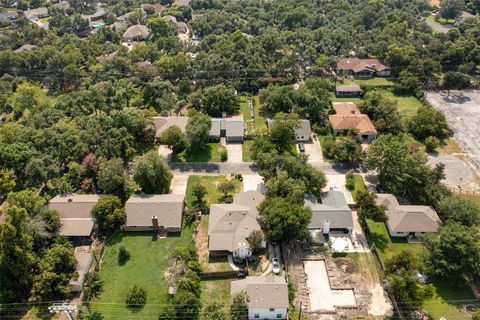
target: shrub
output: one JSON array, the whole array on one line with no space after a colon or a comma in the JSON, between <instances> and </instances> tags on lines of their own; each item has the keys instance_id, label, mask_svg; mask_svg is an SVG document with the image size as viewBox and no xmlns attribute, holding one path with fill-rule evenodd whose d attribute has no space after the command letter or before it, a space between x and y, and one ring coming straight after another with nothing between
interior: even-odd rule
<instances>
[{"instance_id":1,"label":"shrub","mask_svg":"<svg viewBox=\"0 0 480 320\"><path fill-rule=\"evenodd\" d=\"M427 152L432 152L441 145L439 139L433 136L430 136L425 139L425 144Z\"/></svg>"},{"instance_id":2,"label":"shrub","mask_svg":"<svg viewBox=\"0 0 480 320\"><path fill-rule=\"evenodd\" d=\"M130 289L127 294L126 301L127 307L130 308L135 309L139 309L143 307L146 303L147 299L147 294L146 290L136 285Z\"/></svg>"},{"instance_id":3,"label":"shrub","mask_svg":"<svg viewBox=\"0 0 480 320\"><path fill-rule=\"evenodd\" d=\"M480 320L480 310L478 311L477 311L473 314L472 319L473 320Z\"/></svg>"},{"instance_id":4,"label":"shrub","mask_svg":"<svg viewBox=\"0 0 480 320\"><path fill-rule=\"evenodd\" d=\"M355 188L355 180L353 172L349 171L346 175L346 188L351 191L353 191Z\"/></svg>"},{"instance_id":5,"label":"shrub","mask_svg":"<svg viewBox=\"0 0 480 320\"><path fill-rule=\"evenodd\" d=\"M228 160L228 154L226 149L222 149L220 156L222 162L224 162Z\"/></svg>"},{"instance_id":6,"label":"shrub","mask_svg":"<svg viewBox=\"0 0 480 320\"><path fill-rule=\"evenodd\" d=\"M121 246L118 253L118 261L119 265L124 265L130 258L130 254L127 249L123 246Z\"/></svg>"}]
</instances>

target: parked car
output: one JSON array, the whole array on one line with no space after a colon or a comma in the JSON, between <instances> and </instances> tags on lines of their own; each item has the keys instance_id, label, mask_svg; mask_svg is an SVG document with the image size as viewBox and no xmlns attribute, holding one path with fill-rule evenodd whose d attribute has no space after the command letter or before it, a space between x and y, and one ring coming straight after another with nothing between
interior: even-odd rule
<instances>
[{"instance_id":1,"label":"parked car","mask_svg":"<svg viewBox=\"0 0 480 320\"><path fill-rule=\"evenodd\" d=\"M298 145L300 152L305 152L305 148L303 143L299 143Z\"/></svg>"},{"instance_id":2,"label":"parked car","mask_svg":"<svg viewBox=\"0 0 480 320\"><path fill-rule=\"evenodd\" d=\"M272 263L273 267L272 270L274 274L279 274L280 272L280 262L278 258L274 258L272 259Z\"/></svg>"}]
</instances>

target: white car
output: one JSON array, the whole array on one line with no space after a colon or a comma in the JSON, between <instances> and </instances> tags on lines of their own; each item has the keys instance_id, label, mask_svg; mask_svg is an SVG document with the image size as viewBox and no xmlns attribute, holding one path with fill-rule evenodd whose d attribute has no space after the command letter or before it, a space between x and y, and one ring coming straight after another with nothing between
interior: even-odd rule
<instances>
[{"instance_id":1,"label":"white car","mask_svg":"<svg viewBox=\"0 0 480 320\"><path fill-rule=\"evenodd\" d=\"M274 258L272 259L272 263L273 267L272 270L274 274L279 274L280 272L280 263L278 258Z\"/></svg>"}]
</instances>

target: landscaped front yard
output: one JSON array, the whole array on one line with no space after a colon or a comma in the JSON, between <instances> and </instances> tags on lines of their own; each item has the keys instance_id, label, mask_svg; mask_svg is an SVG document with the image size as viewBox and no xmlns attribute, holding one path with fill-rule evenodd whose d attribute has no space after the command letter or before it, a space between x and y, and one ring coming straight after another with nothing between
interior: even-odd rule
<instances>
[{"instance_id":1,"label":"landscaped front yard","mask_svg":"<svg viewBox=\"0 0 480 320\"><path fill-rule=\"evenodd\" d=\"M162 239L157 239L152 233L132 232L120 232L114 235L106 246L99 275L103 285L103 290L99 297L92 300L91 305L91 313L101 314L101 319L107 320L112 319L158 319L159 307L167 302L168 286L165 280L165 270L172 265L173 261L170 256L176 247L189 244L192 240L193 226L186 226L180 234L172 235ZM147 304L141 309L132 313L126 306L125 301L128 290L135 285L144 288L147 292ZM118 251L123 245L130 254L130 259L122 265L118 261Z\"/></svg>"},{"instance_id":2,"label":"landscaped front yard","mask_svg":"<svg viewBox=\"0 0 480 320\"><path fill-rule=\"evenodd\" d=\"M192 149L188 149L182 152L171 157L171 162L221 162L221 152L226 148L217 142L211 142L213 143L208 143L204 149L196 150Z\"/></svg>"}]
</instances>

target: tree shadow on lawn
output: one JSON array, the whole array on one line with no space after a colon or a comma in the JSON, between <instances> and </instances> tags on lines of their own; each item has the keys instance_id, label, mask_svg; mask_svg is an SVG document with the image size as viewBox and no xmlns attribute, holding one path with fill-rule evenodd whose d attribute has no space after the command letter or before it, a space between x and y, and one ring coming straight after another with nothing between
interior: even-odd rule
<instances>
[{"instance_id":1,"label":"tree shadow on lawn","mask_svg":"<svg viewBox=\"0 0 480 320\"><path fill-rule=\"evenodd\" d=\"M178 154L172 155L171 160L173 162L208 162L212 157L212 153L211 146L207 144L204 149L188 149Z\"/></svg>"},{"instance_id":2,"label":"tree shadow on lawn","mask_svg":"<svg viewBox=\"0 0 480 320\"><path fill-rule=\"evenodd\" d=\"M387 236L384 234L372 232L371 234L372 240L375 245L375 247L379 250L383 252L384 251L388 248L389 243L392 243L391 239Z\"/></svg>"}]
</instances>

